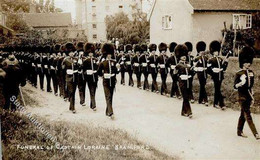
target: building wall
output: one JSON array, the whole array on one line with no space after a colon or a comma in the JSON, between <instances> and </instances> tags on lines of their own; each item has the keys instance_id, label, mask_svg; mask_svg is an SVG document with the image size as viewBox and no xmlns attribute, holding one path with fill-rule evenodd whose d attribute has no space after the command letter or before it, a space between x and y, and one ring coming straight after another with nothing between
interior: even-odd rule
<instances>
[{"instance_id":1,"label":"building wall","mask_svg":"<svg viewBox=\"0 0 260 160\"><path fill-rule=\"evenodd\" d=\"M84 30L87 35L88 39L88 41L95 42L106 41L106 32L105 17L108 15L113 15L122 11L129 15L129 18L131 18L132 10L133 9L129 6L137 3L138 7L141 8L141 4L140 0L81 0L82 7L81 18L82 20L76 20L78 21L82 21L82 29ZM96 24L97 28L95 29L93 28L93 24ZM93 38L93 35L97 35L97 38ZM93 14L97 15L94 19ZM77 17L80 19L80 16L75 16ZM123 6L120 9L119 6ZM93 9L93 6L97 6L95 7ZM80 12L78 13L76 14L80 14Z\"/></svg>"},{"instance_id":2,"label":"building wall","mask_svg":"<svg viewBox=\"0 0 260 160\"><path fill-rule=\"evenodd\" d=\"M192 9L190 5L187 0L157 0L154 7L150 20L150 42L153 43L159 44L160 42L164 42L168 44L172 42L183 43L187 41L192 39L191 34L192 18L191 13L192 15ZM162 28L162 17L165 15L171 15L172 17L172 29L168 29L168 30Z\"/></svg>"}]
</instances>

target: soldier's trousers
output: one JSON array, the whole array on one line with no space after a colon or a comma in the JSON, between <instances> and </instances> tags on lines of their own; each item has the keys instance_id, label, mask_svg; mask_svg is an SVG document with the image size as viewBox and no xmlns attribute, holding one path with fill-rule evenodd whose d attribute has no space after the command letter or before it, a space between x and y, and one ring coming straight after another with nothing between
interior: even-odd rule
<instances>
[{"instance_id":1,"label":"soldier's trousers","mask_svg":"<svg viewBox=\"0 0 260 160\"><path fill-rule=\"evenodd\" d=\"M205 78L204 73L197 73L198 78L199 80L200 88L199 97L199 102L198 100L199 103L206 102L204 103L208 102L208 96L207 98L206 87L205 89L207 79Z\"/></svg>"},{"instance_id":2,"label":"soldier's trousers","mask_svg":"<svg viewBox=\"0 0 260 160\"><path fill-rule=\"evenodd\" d=\"M156 72L152 73L154 72L151 73L152 77L152 85L151 90L152 92L156 91L157 93L158 90L158 86L156 78L157 80L157 74L159 73L154 73Z\"/></svg>"},{"instance_id":3,"label":"soldier's trousers","mask_svg":"<svg viewBox=\"0 0 260 160\"><path fill-rule=\"evenodd\" d=\"M190 84L189 89L189 100L194 100L193 91L193 82L194 76L192 76L189 80L189 86Z\"/></svg>"},{"instance_id":4,"label":"soldier's trousers","mask_svg":"<svg viewBox=\"0 0 260 160\"><path fill-rule=\"evenodd\" d=\"M95 97L97 86L97 82L88 82L88 86L90 95L90 108L92 109L96 108L96 102Z\"/></svg>"},{"instance_id":5,"label":"soldier's trousers","mask_svg":"<svg viewBox=\"0 0 260 160\"><path fill-rule=\"evenodd\" d=\"M189 95L189 88L187 86L187 81L179 81L179 84L181 91L183 99L183 103L182 108L181 115L191 115L192 113L190 104L189 99L190 98Z\"/></svg>"},{"instance_id":6,"label":"soldier's trousers","mask_svg":"<svg viewBox=\"0 0 260 160\"><path fill-rule=\"evenodd\" d=\"M167 77L167 75L168 74L164 73L159 74L161 75L162 84L161 85L161 95L166 94L168 93L166 81Z\"/></svg>"},{"instance_id":7,"label":"soldier's trousers","mask_svg":"<svg viewBox=\"0 0 260 160\"><path fill-rule=\"evenodd\" d=\"M35 87L37 87L37 68L33 67L32 70L32 78L31 76L32 81L32 85Z\"/></svg>"},{"instance_id":8,"label":"soldier's trousers","mask_svg":"<svg viewBox=\"0 0 260 160\"><path fill-rule=\"evenodd\" d=\"M221 93L221 88L222 80L217 79L213 79L215 91L214 96L214 105L219 105L221 108L225 106L224 101L224 99Z\"/></svg>"},{"instance_id":9,"label":"soldier's trousers","mask_svg":"<svg viewBox=\"0 0 260 160\"><path fill-rule=\"evenodd\" d=\"M85 99L86 85L86 81L82 75L83 74L79 74L78 77L78 87L80 100L80 104L84 104L85 103Z\"/></svg>"},{"instance_id":10,"label":"soldier's trousers","mask_svg":"<svg viewBox=\"0 0 260 160\"><path fill-rule=\"evenodd\" d=\"M54 89L54 93L57 94L58 92L58 75L57 75L55 70L51 70L50 73L51 71L51 77L53 84Z\"/></svg>"},{"instance_id":11,"label":"soldier's trousers","mask_svg":"<svg viewBox=\"0 0 260 160\"><path fill-rule=\"evenodd\" d=\"M133 70L128 70L129 78L129 86L133 86L134 85L133 76L132 78L133 72Z\"/></svg>"},{"instance_id":12,"label":"soldier's trousers","mask_svg":"<svg viewBox=\"0 0 260 160\"><path fill-rule=\"evenodd\" d=\"M178 78L176 74L171 74L172 80L172 85L171 92L170 96L172 97L175 96L179 97L180 95L179 87L178 86L177 81L178 83Z\"/></svg>"},{"instance_id":13,"label":"soldier's trousers","mask_svg":"<svg viewBox=\"0 0 260 160\"><path fill-rule=\"evenodd\" d=\"M125 71L123 70L121 70L121 84L125 84Z\"/></svg>"},{"instance_id":14,"label":"soldier's trousers","mask_svg":"<svg viewBox=\"0 0 260 160\"><path fill-rule=\"evenodd\" d=\"M149 89L149 85L148 80L149 73L145 71L143 73L144 77L144 81L143 88L144 90Z\"/></svg>"},{"instance_id":15,"label":"soldier's trousers","mask_svg":"<svg viewBox=\"0 0 260 160\"><path fill-rule=\"evenodd\" d=\"M237 130L237 134L240 135L242 132L243 134L243 129L245 122L246 121L247 121L250 128L253 134L256 135L257 133L257 131L254 123L252 119L250 110L251 100L247 99L244 100L239 102L239 103L241 107L241 112L238 122Z\"/></svg>"},{"instance_id":16,"label":"soldier's trousers","mask_svg":"<svg viewBox=\"0 0 260 160\"><path fill-rule=\"evenodd\" d=\"M68 82L67 80L66 84L67 83L68 99L69 98L70 105L69 109L73 111L74 109L75 111L75 95L77 84L78 83L70 81Z\"/></svg>"},{"instance_id":17,"label":"soldier's trousers","mask_svg":"<svg viewBox=\"0 0 260 160\"><path fill-rule=\"evenodd\" d=\"M39 74L40 84L40 88L43 89L44 89L44 85L43 87L44 81L44 74L42 70L40 68Z\"/></svg>"},{"instance_id":18,"label":"soldier's trousers","mask_svg":"<svg viewBox=\"0 0 260 160\"><path fill-rule=\"evenodd\" d=\"M46 76L47 88L47 92L51 92L51 77L50 70L46 69L45 68L44 72Z\"/></svg>"},{"instance_id":19,"label":"soldier's trousers","mask_svg":"<svg viewBox=\"0 0 260 160\"><path fill-rule=\"evenodd\" d=\"M109 116L113 115L113 110L112 106L113 96L115 86L110 86L109 84L105 83L103 83L104 90L106 101L107 106L106 111L106 115Z\"/></svg>"},{"instance_id":20,"label":"soldier's trousers","mask_svg":"<svg viewBox=\"0 0 260 160\"><path fill-rule=\"evenodd\" d=\"M13 96L15 96L17 99L18 95L18 90L16 91L10 92L6 92L4 93L5 101L4 109L8 110L9 108L10 110L10 104L11 106L11 110L14 111L16 110L16 105L10 101L10 98Z\"/></svg>"},{"instance_id":21,"label":"soldier's trousers","mask_svg":"<svg viewBox=\"0 0 260 160\"><path fill-rule=\"evenodd\" d=\"M135 75L136 73L137 83L137 88L141 88L141 72L136 72Z\"/></svg>"},{"instance_id":22,"label":"soldier's trousers","mask_svg":"<svg viewBox=\"0 0 260 160\"><path fill-rule=\"evenodd\" d=\"M62 71L59 71L58 69L57 74L57 79L60 95L61 97L65 97L65 79L64 81Z\"/></svg>"}]
</instances>

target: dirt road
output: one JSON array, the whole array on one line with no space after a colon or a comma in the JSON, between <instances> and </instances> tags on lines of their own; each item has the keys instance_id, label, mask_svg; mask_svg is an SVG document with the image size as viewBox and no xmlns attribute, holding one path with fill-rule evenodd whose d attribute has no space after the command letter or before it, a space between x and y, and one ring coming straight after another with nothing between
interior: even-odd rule
<instances>
[{"instance_id":1,"label":"dirt road","mask_svg":"<svg viewBox=\"0 0 260 160\"><path fill-rule=\"evenodd\" d=\"M236 127L238 119L240 113L229 109L225 111L223 111L197 104L193 104L192 107L194 118L190 119L180 116L182 100L170 98L146 91L140 90L132 87L117 85L116 92L114 98L114 110L116 118L114 122L105 116L105 101L103 88L101 80L100 80L96 98L97 104L97 111L93 112L88 106L84 107L80 106L77 92L76 101L76 106L77 114L72 114L69 110L69 106L68 102L64 102L61 98L55 96L51 93L42 92L38 89L33 88L28 85L24 88L35 100L39 101L40 107L30 107L29 111L39 116L47 117L51 121L67 121L87 124L92 123L98 126L120 129L126 131L131 135L143 142L156 148L165 153L185 159L260 159L260 141L256 141L246 123L244 133L250 137L245 139L236 136ZM252 115L257 128L260 132L260 115ZM87 96L87 104L90 97ZM33 91L29 93L28 90Z\"/></svg>"}]
</instances>

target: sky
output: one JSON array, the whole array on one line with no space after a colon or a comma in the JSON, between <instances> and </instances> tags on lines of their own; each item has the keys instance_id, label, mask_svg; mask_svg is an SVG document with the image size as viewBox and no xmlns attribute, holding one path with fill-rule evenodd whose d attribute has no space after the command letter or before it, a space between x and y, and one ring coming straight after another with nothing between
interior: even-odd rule
<instances>
[{"instance_id":1,"label":"sky","mask_svg":"<svg viewBox=\"0 0 260 160\"><path fill-rule=\"evenodd\" d=\"M75 21L76 17L75 19L76 15L75 8L75 0L55 0L55 5L57 8L61 8L63 11L64 12L70 12L72 15L73 20ZM143 11L148 13L150 8L149 2L147 0L143 0Z\"/></svg>"}]
</instances>

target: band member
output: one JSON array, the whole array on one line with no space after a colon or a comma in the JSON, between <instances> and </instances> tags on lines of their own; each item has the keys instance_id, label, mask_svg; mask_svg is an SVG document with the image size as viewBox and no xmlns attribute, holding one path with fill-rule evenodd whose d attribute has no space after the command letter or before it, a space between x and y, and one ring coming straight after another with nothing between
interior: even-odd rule
<instances>
[{"instance_id":1,"label":"band member","mask_svg":"<svg viewBox=\"0 0 260 160\"><path fill-rule=\"evenodd\" d=\"M185 46L186 45L188 49L188 53L187 60L189 66L193 69L194 67L194 56L192 55L193 47L192 43L190 42L185 42ZM189 98L190 96L190 102L193 103L195 102L193 94L193 82L194 76L193 76L189 79L191 80L191 84L190 88L191 87L189 91L190 91L189 96L190 94Z\"/></svg>"},{"instance_id":2,"label":"band member","mask_svg":"<svg viewBox=\"0 0 260 160\"><path fill-rule=\"evenodd\" d=\"M80 100L80 104L83 106L85 106L86 105L85 100L86 85L86 81L83 70L83 61L84 61L86 57L84 55L84 43L82 42L78 42L77 46L77 50L76 54L78 55L78 64L79 68L78 75L78 87Z\"/></svg>"},{"instance_id":3,"label":"band member","mask_svg":"<svg viewBox=\"0 0 260 160\"><path fill-rule=\"evenodd\" d=\"M161 77L162 82L161 87L161 95L167 95L168 93L166 82L168 72L168 68L166 67L166 63L168 58L166 54L167 49L167 45L164 43L160 43L158 47L159 49L160 55L156 60L157 66L159 66L159 70Z\"/></svg>"},{"instance_id":4,"label":"band member","mask_svg":"<svg viewBox=\"0 0 260 160\"><path fill-rule=\"evenodd\" d=\"M32 86L36 88L37 88L37 59L39 56L37 52L38 52L37 49L39 49L35 46L33 47L33 51L32 55L33 53L31 65L32 65Z\"/></svg>"},{"instance_id":5,"label":"band member","mask_svg":"<svg viewBox=\"0 0 260 160\"><path fill-rule=\"evenodd\" d=\"M194 70L197 74L198 80L199 80L200 88L199 95L199 99L198 103L201 104L206 104L204 105L208 106L208 99L205 86L206 86L207 78L207 65L208 57L206 55L206 51L205 53L206 47L206 43L202 41L201 41L197 43L196 47L198 55L194 60Z\"/></svg>"},{"instance_id":6,"label":"band member","mask_svg":"<svg viewBox=\"0 0 260 160\"><path fill-rule=\"evenodd\" d=\"M75 46L71 43L67 43L65 46L67 55L69 55L63 60L62 64L62 68L66 71L66 82L68 94L70 105L69 110L71 110L74 114L76 113L75 106L75 93L77 85L78 75L78 62L77 64L78 59L74 57Z\"/></svg>"},{"instance_id":7,"label":"band member","mask_svg":"<svg viewBox=\"0 0 260 160\"><path fill-rule=\"evenodd\" d=\"M141 54L140 58L141 68L141 72L144 76L144 79L143 90L145 90L149 91L149 87L148 78L149 74L148 59L148 54L147 49L148 51L148 46L146 44L142 44L141 47Z\"/></svg>"},{"instance_id":8,"label":"band member","mask_svg":"<svg viewBox=\"0 0 260 160\"><path fill-rule=\"evenodd\" d=\"M26 85L26 77L23 73L18 61L13 54L10 54L7 59L6 59L2 62L3 66L3 68L2 68L6 74L5 76L3 88L4 98L5 96L5 102L4 109L9 109L9 108L11 104L11 110L15 112L16 108L15 104L10 102L10 100L14 95L17 99L17 97L19 93L19 85L24 86Z\"/></svg>"},{"instance_id":9,"label":"band member","mask_svg":"<svg viewBox=\"0 0 260 160\"><path fill-rule=\"evenodd\" d=\"M149 70L152 76L152 84L151 91L154 92L159 93L157 81L157 78L158 72L156 59L159 57L156 55L157 45L155 44L150 44L149 47L149 51L151 55L149 56L148 61Z\"/></svg>"},{"instance_id":10,"label":"band member","mask_svg":"<svg viewBox=\"0 0 260 160\"><path fill-rule=\"evenodd\" d=\"M221 108L223 110L227 109L226 108L224 102L224 98L221 93L221 85L224 78L224 71L226 70L228 63L227 59L223 60L219 55L220 50L221 46L219 42L217 41L212 41L210 45L210 53L213 54L213 58L210 58L208 61L208 68L209 74L211 74L214 84L215 91L214 96L214 103L213 107L217 108L217 109Z\"/></svg>"},{"instance_id":11,"label":"band member","mask_svg":"<svg viewBox=\"0 0 260 160\"><path fill-rule=\"evenodd\" d=\"M173 42L172 43L171 42L169 46L169 50L171 54L171 55L168 59L166 63L167 68L170 68L170 73L172 80L172 85L170 97L174 97L174 98L178 97L180 99L181 97L179 89L177 82L178 82L178 77L176 71L176 65L178 64L178 60L174 52L175 48L177 45L177 43Z\"/></svg>"},{"instance_id":12,"label":"band member","mask_svg":"<svg viewBox=\"0 0 260 160\"><path fill-rule=\"evenodd\" d=\"M126 53L127 53L125 62L126 66L126 71L128 72L129 78L129 86L133 86L132 87L134 86L134 82L132 77L133 73L133 68L132 63L131 63L133 58L132 53L132 45L128 44L127 46L126 44Z\"/></svg>"},{"instance_id":13,"label":"band member","mask_svg":"<svg viewBox=\"0 0 260 160\"><path fill-rule=\"evenodd\" d=\"M179 63L177 64L176 69L179 79L179 84L183 98L183 103L182 108L181 115L184 116L191 118L192 118L192 112L189 100L189 91L191 88L191 80L190 80L193 74L193 72L188 64L187 59L188 53L188 49L186 45L177 45L175 49L175 53L178 59L179 59Z\"/></svg>"},{"instance_id":14,"label":"band member","mask_svg":"<svg viewBox=\"0 0 260 160\"><path fill-rule=\"evenodd\" d=\"M141 68L140 57L140 53L141 49L140 45L135 45L134 48L135 56L133 57L132 62L131 62L134 67L133 66L134 70L135 75L136 73L137 83L137 88L141 89Z\"/></svg>"},{"instance_id":15,"label":"band member","mask_svg":"<svg viewBox=\"0 0 260 160\"><path fill-rule=\"evenodd\" d=\"M83 68L82 68L88 85L90 96L90 108L94 111L96 111L96 103L95 96L97 87L98 79L98 75L97 71L98 67L98 60L95 56L95 49L96 51L94 44L90 43L86 43L84 49L86 58L84 59L83 64Z\"/></svg>"},{"instance_id":16,"label":"band member","mask_svg":"<svg viewBox=\"0 0 260 160\"><path fill-rule=\"evenodd\" d=\"M243 137L247 137L243 132L245 121L247 121L250 128L253 134L258 141L260 138L257 131L253 121L252 116L251 118L250 106L253 105L254 98L252 93L252 89L254 84L254 73L251 69L250 66L252 65L254 56L254 51L252 47L247 46L242 49L242 50L239 55L239 67L242 69L237 72L235 77L234 88L239 90L238 91L238 101L241 108L241 112L238 123L237 130L237 135Z\"/></svg>"},{"instance_id":17,"label":"band member","mask_svg":"<svg viewBox=\"0 0 260 160\"><path fill-rule=\"evenodd\" d=\"M58 83L60 94L59 96L63 98L65 102L66 100L67 102L67 91L65 90L66 88L66 84L65 79L66 73L62 67L62 63L65 58L65 46L60 46L59 52L57 54L57 59L58 57L57 64L57 77ZM58 47L57 45L57 49L58 51ZM56 49L56 46L55 47Z\"/></svg>"},{"instance_id":18,"label":"band member","mask_svg":"<svg viewBox=\"0 0 260 160\"><path fill-rule=\"evenodd\" d=\"M125 75L126 69L125 60L126 60L125 56L125 52L124 45L120 45L118 48L119 55L117 57L117 61L120 65L121 80L121 84L124 85L125 85Z\"/></svg>"},{"instance_id":19,"label":"band member","mask_svg":"<svg viewBox=\"0 0 260 160\"><path fill-rule=\"evenodd\" d=\"M106 60L105 60L99 64L98 70L98 74L101 76L103 76L103 83L104 91L106 99L107 106L106 111L106 115L110 117L112 119L114 119L114 114L112 105L113 95L116 83L116 74L118 74L119 73L120 65L115 63L117 62L111 59L113 54L114 54L114 48L112 44L106 43L105 43L102 48L102 52L103 54L106 58Z\"/></svg>"}]
</instances>

